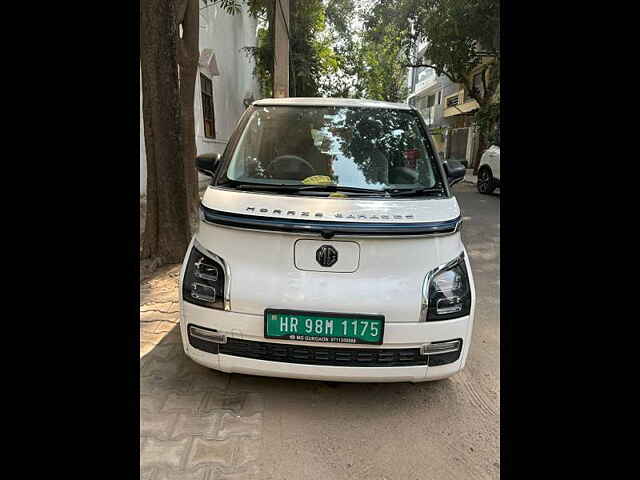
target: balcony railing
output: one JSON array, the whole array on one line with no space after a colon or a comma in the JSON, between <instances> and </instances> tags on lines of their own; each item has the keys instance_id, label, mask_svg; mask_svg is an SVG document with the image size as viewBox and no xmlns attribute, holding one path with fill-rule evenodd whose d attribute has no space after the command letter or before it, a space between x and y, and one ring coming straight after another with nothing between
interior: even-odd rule
<instances>
[{"instance_id":1,"label":"balcony railing","mask_svg":"<svg viewBox=\"0 0 640 480\"><path fill-rule=\"evenodd\" d=\"M433 75L433 76L427 78L421 81L416 83L414 90L414 94L428 88L434 85L438 82L437 76Z\"/></svg>"}]
</instances>

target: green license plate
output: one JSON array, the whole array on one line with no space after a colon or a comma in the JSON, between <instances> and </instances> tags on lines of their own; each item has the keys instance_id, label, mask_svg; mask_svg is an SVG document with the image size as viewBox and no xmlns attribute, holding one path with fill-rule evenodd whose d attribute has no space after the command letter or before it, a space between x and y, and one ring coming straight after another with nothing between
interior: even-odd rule
<instances>
[{"instance_id":1,"label":"green license plate","mask_svg":"<svg viewBox=\"0 0 640 480\"><path fill-rule=\"evenodd\" d=\"M265 338L272 338L285 340L359 344L382 344L384 328L384 316L380 315L345 314L283 310L275 309L265 309Z\"/></svg>"}]
</instances>

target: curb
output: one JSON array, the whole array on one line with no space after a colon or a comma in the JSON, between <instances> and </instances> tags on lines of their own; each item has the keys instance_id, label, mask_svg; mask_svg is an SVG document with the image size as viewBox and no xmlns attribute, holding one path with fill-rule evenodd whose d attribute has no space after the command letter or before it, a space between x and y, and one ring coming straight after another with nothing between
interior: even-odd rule
<instances>
[{"instance_id":1,"label":"curb","mask_svg":"<svg viewBox=\"0 0 640 480\"><path fill-rule=\"evenodd\" d=\"M473 169L467 169L466 172L465 176L463 180L464 183L477 184L477 176L473 174Z\"/></svg>"}]
</instances>

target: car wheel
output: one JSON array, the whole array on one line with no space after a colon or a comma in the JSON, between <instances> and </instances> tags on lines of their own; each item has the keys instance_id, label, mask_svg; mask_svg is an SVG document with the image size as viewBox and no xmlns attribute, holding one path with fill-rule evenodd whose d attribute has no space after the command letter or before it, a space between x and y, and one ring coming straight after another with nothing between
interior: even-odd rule
<instances>
[{"instance_id":1,"label":"car wheel","mask_svg":"<svg viewBox=\"0 0 640 480\"><path fill-rule=\"evenodd\" d=\"M496 183L489 168L484 168L479 171L478 176L477 187L479 192L485 194L489 194L493 192L496 187Z\"/></svg>"}]
</instances>

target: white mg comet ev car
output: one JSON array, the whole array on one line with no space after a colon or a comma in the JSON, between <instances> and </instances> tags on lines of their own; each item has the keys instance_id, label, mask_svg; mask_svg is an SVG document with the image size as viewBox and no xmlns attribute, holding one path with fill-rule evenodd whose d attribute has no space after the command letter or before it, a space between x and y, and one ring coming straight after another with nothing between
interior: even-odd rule
<instances>
[{"instance_id":1,"label":"white mg comet ev car","mask_svg":"<svg viewBox=\"0 0 640 480\"><path fill-rule=\"evenodd\" d=\"M181 333L185 353L197 363L224 372L318 380L364 382L424 381L447 378L463 368L469 351L474 317L475 293L471 268L460 234L462 214L450 187L465 176L462 164L439 161L419 112L407 105L364 100L288 98L256 100L244 113L223 154L198 156L197 167L212 179L202 199L199 228L187 251L181 273Z\"/></svg>"}]
</instances>

